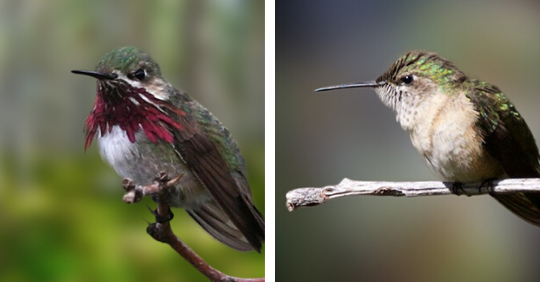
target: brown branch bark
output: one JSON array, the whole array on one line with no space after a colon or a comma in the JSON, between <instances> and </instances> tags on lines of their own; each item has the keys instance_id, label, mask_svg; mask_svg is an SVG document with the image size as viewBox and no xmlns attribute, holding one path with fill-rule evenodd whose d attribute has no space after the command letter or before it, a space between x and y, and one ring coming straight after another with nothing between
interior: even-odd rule
<instances>
[{"instance_id":1,"label":"brown branch bark","mask_svg":"<svg viewBox=\"0 0 540 282\"><path fill-rule=\"evenodd\" d=\"M157 241L168 244L172 248L187 261L211 281L244 282L258 282L265 281L265 278L244 278L229 276L219 271L212 267L175 235L170 226L170 220L172 216L169 205L158 201L159 202L156 210L152 212L156 218L157 222L149 224L147 228L147 233ZM182 177L180 176L172 180L168 179L167 174L163 173L156 179L156 183L146 186L136 186L130 180L125 179L122 184L126 192L123 198L124 202L129 203L135 203L141 200L143 196L159 195L165 189L171 188L172 185Z\"/></svg>"},{"instance_id":2,"label":"brown branch bark","mask_svg":"<svg viewBox=\"0 0 540 282\"><path fill-rule=\"evenodd\" d=\"M461 184L458 188L451 182L428 181L422 182L404 182L356 181L345 178L340 184L318 188L300 188L289 191L286 195L287 200L286 205L291 212L300 207L316 206L322 204L331 199L342 197L363 195L386 196L403 196L408 197L442 195L465 195L470 196L491 193L539 192L540 192L540 179L507 179L495 181L489 185L486 183L475 183Z\"/></svg>"}]
</instances>

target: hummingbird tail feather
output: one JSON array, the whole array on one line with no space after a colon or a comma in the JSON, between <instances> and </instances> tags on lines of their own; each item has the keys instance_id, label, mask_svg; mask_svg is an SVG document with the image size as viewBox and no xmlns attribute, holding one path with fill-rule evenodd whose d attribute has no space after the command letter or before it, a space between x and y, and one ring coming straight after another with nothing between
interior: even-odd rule
<instances>
[{"instance_id":1,"label":"hummingbird tail feather","mask_svg":"<svg viewBox=\"0 0 540 282\"><path fill-rule=\"evenodd\" d=\"M246 239L243 235L234 225L224 212L215 204L208 204L198 209L192 210L187 210L188 214L210 234L216 239L224 244L241 251L249 251L255 249Z\"/></svg>"},{"instance_id":2,"label":"hummingbird tail feather","mask_svg":"<svg viewBox=\"0 0 540 282\"><path fill-rule=\"evenodd\" d=\"M540 194L536 193L517 193L513 194L492 194L491 196L493 197L500 203L515 214L533 225L540 226Z\"/></svg>"}]
</instances>

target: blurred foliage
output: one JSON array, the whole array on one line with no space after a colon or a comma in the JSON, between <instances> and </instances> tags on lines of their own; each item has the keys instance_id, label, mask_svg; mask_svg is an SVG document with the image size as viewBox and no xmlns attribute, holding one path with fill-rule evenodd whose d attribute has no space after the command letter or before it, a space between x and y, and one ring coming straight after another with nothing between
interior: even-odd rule
<instances>
[{"instance_id":1,"label":"blurred foliage","mask_svg":"<svg viewBox=\"0 0 540 282\"><path fill-rule=\"evenodd\" d=\"M287 1L276 1L276 112L276 232L276 280L281 281L392 281L407 282L448 281L538 281L540 257L540 229L518 218L488 196L470 197L423 197L412 199L385 197L358 197L334 200L320 207L303 209L290 213L284 208L285 192L300 187L321 187L340 182L344 177L369 181L416 181L436 179L412 145L408 133L401 129L391 110L385 107L372 89L354 89L315 93L317 87L377 79L400 56L411 50L424 49L437 52L451 60L467 74L497 85L509 98L524 117L536 138L540 138L539 92L537 82L540 75L540 3L528 0L508 1L501 0L413 1L384 0L348 1Z\"/></svg>"},{"instance_id":2,"label":"blurred foliage","mask_svg":"<svg viewBox=\"0 0 540 282\"><path fill-rule=\"evenodd\" d=\"M147 221L154 221L146 206L156 207L149 198L136 205L127 205L122 202L121 178L101 160L95 143L84 155L82 128L95 98L95 80L70 74L71 69L93 69L102 55L119 46L134 45L148 52L159 63L165 78L210 109L229 129L239 144L247 163L249 178L257 207L264 213L264 2L242 0L212 1L68 1L64 0L0 2L0 281L207 281L168 246L153 240L146 232ZM176 208L172 226L177 235L213 266L230 275L245 277L264 277L264 254L238 252L214 240L183 211Z\"/></svg>"}]
</instances>

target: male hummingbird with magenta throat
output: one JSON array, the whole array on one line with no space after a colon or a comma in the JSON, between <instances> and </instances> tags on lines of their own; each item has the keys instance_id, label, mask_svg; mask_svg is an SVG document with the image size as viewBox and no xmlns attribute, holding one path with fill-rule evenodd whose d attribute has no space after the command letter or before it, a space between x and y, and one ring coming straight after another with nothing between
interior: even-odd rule
<instances>
[{"instance_id":1,"label":"male hummingbird with magenta throat","mask_svg":"<svg viewBox=\"0 0 540 282\"><path fill-rule=\"evenodd\" d=\"M496 179L513 178L540 178L539 152L533 136L524 119L504 94L494 85L467 76L451 62L432 52L422 51L412 51L401 57L382 75L374 81L348 84L320 88L315 91L324 91L337 89L363 87L373 88L384 104L395 112L397 121L401 124L402 128L409 131L413 145L424 158L430 168L444 180L458 183L489 182ZM500 194L490 193L493 197L511 211L523 219L540 227L540 193L528 192L526 193Z\"/></svg>"},{"instance_id":2,"label":"male hummingbird with magenta throat","mask_svg":"<svg viewBox=\"0 0 540 282\"><path fill-rule=\"evenodd\" d=\"M94 71L71 71L77 74L87 75L97 79L97 93L95 103L87 119L85 128L86 138L85 149L89 147L94 137L98 140L101 156L123 177L131 180L138 185L150 185L162 171L177 178L173 188L168 190L167 194L153 200L166 202L169 206L182 208L209 233L224 244L241 251L255 250L260 252L264 238L265 224L262 215L253 204L251 191L246 176L245 162L229 132L207 109L173 86L162 77L158 64L147 54L134 47L128 46L116 49L103 57Z\"/></svg>"}]
</instances>

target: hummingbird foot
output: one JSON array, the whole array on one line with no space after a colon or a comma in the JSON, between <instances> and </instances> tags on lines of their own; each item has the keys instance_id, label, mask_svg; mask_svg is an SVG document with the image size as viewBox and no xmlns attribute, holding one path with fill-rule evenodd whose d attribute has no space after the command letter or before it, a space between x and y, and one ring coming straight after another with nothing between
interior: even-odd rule
<instances>
[{"instance_id":1,"label":"hummingbird foot","mask_svg":"<svg viewBox=\"0 0 540 282\"><path fill-rule=\"evenodd\" d=\"M158 176L154 180L153 184L142 187L143 194L152 196L152 199L158 203L158 207L156 210L152 210L149 206L148 208L155 217L157 223L164 223L168 222L173 219L173 214L166 200L162 200L162 198L167 199L168 189L175 189L175 184L184 176L181 174L176 177L172 179L169 178L168 173L164 172L160 172Z\"/></svg>"},{"instance_id":2,"label":"hummingbird foot","mask_svg":"<svg viewBox=\"0 0 540 282\"><path fill-rule=\"evenodd\" d=\"M478 189L480 194L482 192L482 188L485 187L487 188L488 194L493 195L494 193L494 187L493 182L498 179L496 178L490 178L483 181L482 182L479 188Z\"/></svg>"},{"instance_id":3,"label":"hummingbird foot","mask_svg":"<svg viewBox=\"0 0 540 282\"><path fill-rule=\"evenodd\" d=\"M452 184L452 194L460 195L465 193L465 190L464 192L463 187L461 183L462 182L457 181L453 183Z\"/></svg>"},{"instance_id":4,"label":"hummingbird foot","mask_svg":"<svg viewBox=\"0 0 540 282\"><path fill-rule=\"evenodd\" d=\"M134 203L141 201L143 196L143 192L140 188L138 189L132 180L128 178L124 178L122 182L122 186L126 192L124 196L123 195L123 200L124 202L129 204Z\"/></svg>"},{"instance_id":5,"label":"hummingbird foot","mask_svg":"<svg viewBox=\"0 0 540 282\"><path fill-rule=\"evenodd\" d=\"M173 189L176 182L182 178L184 174L181 174L175 178L171 179L167 176L169 175L165 172L160 172L158 177L154 178L154 183L141 187L142 192L144 196L150 196L154 197L159 198L159 195L164 194L165 191L169 189Z\"/></svg>"},{"instance_id":6,"label":"hummingbird foot","mask_svg":"<svg viewBox=\"0 0 540 282\"><path fill-rule=\"evenodd\" d=\"M123 197L123 201L128 204L140 202L143 196L152 196L158 198L166 190L174 187L175 183L179 181L183 176L183 174L181 174L175 178L171 179L167 176L169 175L165 172L160 172L158 177L154 178L154 183L149 185L143 186L139 186L135 184L132 180L128 178L124 178L122 182L122 186L126 193Z\"/></svg>"},{"instance_id":7,"label":"hummingbird foot","mask_svg":"<svg viewBox=\"0 0 540 282\"><path fill-rule=\"evenodd\" d=\"M171 221L174 217L174 215L171 210L170 207L167 206L165 210L157 209L153 210L153 209L147 206L148 210L154 215L156 222L157 223L163 223L161 224Z\"/></svg>"},{"instance_id":8,"label":"hummingbird foot","mask_svg":"<svg viewBox=\"0 0 540 282\"><path fill-rule=\"evenodd\" d=\"M459 196L464 194L467 195L467 194L463 188L462 183L458 181L456 181L452 183L451 192Z\"/></svg>"},{"instance_id":9,"label":"hummingbird foot","mask_svg":"<svg viewBox=\"0 0 540 282\"><path fill-rule=\"evenodd\" d=\"M161 185L161 189L165 189L172 188L176 182L182 178L183 176L183 174L181 174L175 178L171 179L169 177L167 172L161 171L163 172L160 172L158 177L154 178L154 181Z\"/></svg>"}]
</instances>

